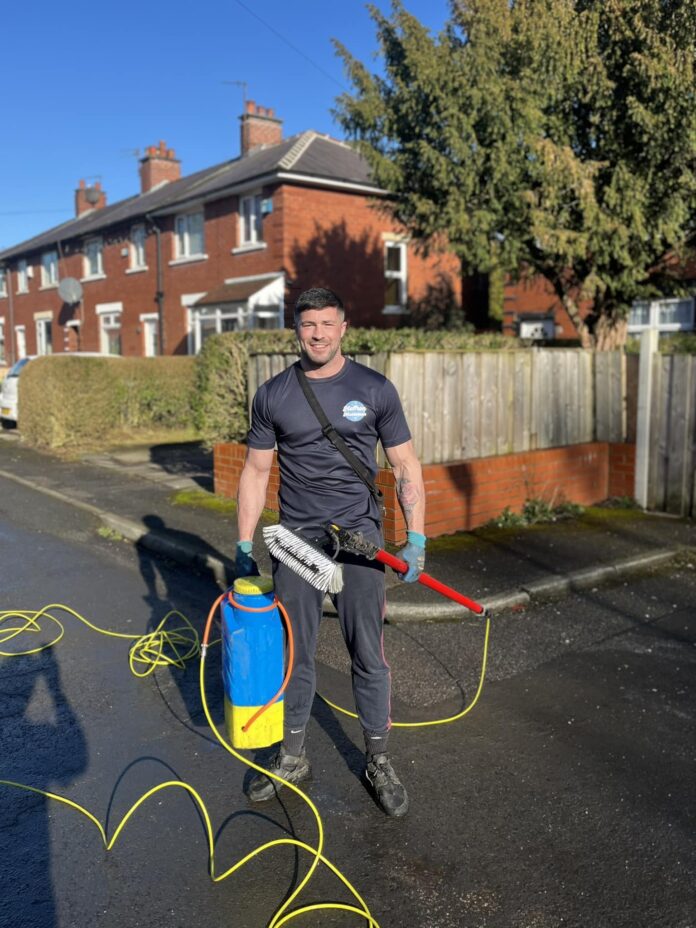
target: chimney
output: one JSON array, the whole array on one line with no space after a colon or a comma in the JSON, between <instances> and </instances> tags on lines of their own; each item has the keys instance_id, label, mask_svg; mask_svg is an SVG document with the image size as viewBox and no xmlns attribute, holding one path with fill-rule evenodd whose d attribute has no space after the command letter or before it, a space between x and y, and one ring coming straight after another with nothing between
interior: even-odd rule
<instances>
[{"instance_id":1,"label":"chimney","mask_svg":"<svg viewBox=\"0 0 696 928\"><path fill-rule=\"evenodd\" d=\"M148 147L145 155L140 161L141 194L146 193L154 188L166 183L180 179L181 173L181 162L177 160L173 149L167 149L165 142L160 140L158 147L154 146Z\"/></svg>"},{"instance_id":2,"label":"chimney","mask_svg":"<svg viewBox=\"0 0 696 928\"><path fill-rule=\"evenodd\" d=\"M101 184L97 181L93 185L87 186L85 180L81 178L78 188L75 192L75 214L77 218L86 212L96 209L100 209L106 206L106 196L105 192L101 190Z\"/></svg>"},{"instance_id":3,"label":"chimney","mask_svg":"<svg viewBox=\"0 0 696 928\"><path fill-rule=\"evenodd\" d=\"M283 140L282 129L282 121L275 116L273 109L257 106L253 100L246 100L245 113L240 117L241 123L241 155L245 156L259 149L279 144Z\"/></svg>"}]
</instances>

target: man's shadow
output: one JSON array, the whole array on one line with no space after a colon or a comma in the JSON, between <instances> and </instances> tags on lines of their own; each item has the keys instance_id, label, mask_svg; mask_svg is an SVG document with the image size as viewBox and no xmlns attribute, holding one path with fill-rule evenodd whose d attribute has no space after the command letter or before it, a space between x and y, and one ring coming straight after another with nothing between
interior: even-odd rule
<instances>
[{"instance_id":1,"label":"man's shadow","mask_svg":"<svg viewBox=\"0 0 696 928\"><path fill-rule=\"evenodd\" d=\"M60 671L52 647L36 654L0 658L0 691L3 707L0 740L0 777L43 790L70 785L87 767L87 747L83 730L62 689ZM0 892L0 925L27 928L53 928L57 923L51 872L51 846L48 819L48 799L38 794L0 784L0 854L3 888Z\"/></svg>"},{"instance_id":2,"label":"man's shadow","mask_svg":"<svg viewBox=\"0 0 696 928\"><path fill-rule=\"evenodd\" d=\"M231 572L227 573L216 582L206 574L196 576L168 559L166 553L160 554L140 544L136 546L140 571L147 588L143 598L149 610L147 632L154 631L171 610L177 610L187 617L201 638L210 604L220 595L220 587L232 582ZM164 702L179 722L199 734L198 728L207 726L201 702L198 659L190 659L183 668L172 666L168 669L169 679L177 686L183 705L183 712L168 698L161 671L155 671L154 679ZM142 520L153 537L171 539L223 560L223 556L213 547L204 543L196 536L186 532L168 528L160 515L148 514ZM209 672L206 678L206 691L213 718L218 722L222 707L222 687L220 674ZM165 631L182 625L181 619L173 615L164 627ZM214 625L210 639L220 638ZM196 599L196 607L191 608L191 599ZM218 648L210 652L214 660Z\"/></svg>"}]
</instances>

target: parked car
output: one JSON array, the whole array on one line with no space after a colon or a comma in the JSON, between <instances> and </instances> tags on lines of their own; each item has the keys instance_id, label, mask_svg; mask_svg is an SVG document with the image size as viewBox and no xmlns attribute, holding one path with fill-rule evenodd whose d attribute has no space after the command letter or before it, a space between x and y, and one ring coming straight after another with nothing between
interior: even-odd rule
<instances>
[{"instance_id":1,"label":"parked car","mask_svg":"<svg viewBox=\"0 0 696 928\"><path fill-rule=\"evenodd\" d=\"M11 428L17 426L19 376L28 363L38 356L30 355L16 362L9 370L0 389L0 421L3 428ZM118 357L120 356L105 355L98 352L71 352L73 353L58 356L85 357Z\"/></svg>"},{"instance_id":2,"label":"parked car","mask_svg":"<svg viewBox=\"0 0 696 928\"><path fill-rule=\"evenodd\" d=\"M2 383L0 391L0 416L3 428L9 428L17 425L18 397L18 381L19 375L23 369L35 356L28 356L19 360L11 367Z\"/></svg>"}]
</instances>

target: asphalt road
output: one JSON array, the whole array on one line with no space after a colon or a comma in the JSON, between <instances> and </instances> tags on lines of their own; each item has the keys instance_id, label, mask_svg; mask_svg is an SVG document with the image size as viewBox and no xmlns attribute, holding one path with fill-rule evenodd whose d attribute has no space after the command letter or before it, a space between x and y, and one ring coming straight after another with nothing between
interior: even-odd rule
<instances>
[{"instance_id":1,"label":"asphalt road","mask_svg":"<svg viewBox=\"0 0 696 928\"><path fill-rule=\"evenodd\" d=\"M325 820L327 854L361 892L382 928L619 928L691 928L696 924L694 812L696 561L684 558L666 570L494 619L486 683L479 705L459 723L393 733L394 764L410 790L412 809L404 821L385 820L359 781L361 737L355 722L338 716L317 699L308 737L315 776L308 790ZM196 788L206 803L215 832L218 869L225 868L262 842L291 834L313 845L317 830L305 805L295 796L252 808L241 793L245 770L213 741L201 711L196 670L161 670L144 681L129 675L126 643L99 635L68 616L64 640L35 657L0 658L0 776L66 795L90 810L111 832L140 794L163 780L183 779ZM71 809L7 787L0 787L0 926L16 928L175 926L262 928L307 868L308 858L288 848L272 850L219 885L208 879L205 833L197 810L183 791L167 790L140 808L108 855L95 826ZM0 562L3 609L35 609L62 601L104 628L136 634L149 630L170 607L180 609L200 628L216 590L213 584L119 541L102 538L92 517L0 479ZM384 644L393 670L395 720L414 721L450 715L471 699L478 680L484 632L481 622L387 627ZM332 700L349 705L349 682L334 619L325 620L320 646L320 686ZM345 889L322 867L297 903L348 899ZM344 926L368 924L356 916L325 910L290 923L305 926ZM221 717L221 693L211 654L208 693L216 719Z\"/></svg>"}]
</instances>

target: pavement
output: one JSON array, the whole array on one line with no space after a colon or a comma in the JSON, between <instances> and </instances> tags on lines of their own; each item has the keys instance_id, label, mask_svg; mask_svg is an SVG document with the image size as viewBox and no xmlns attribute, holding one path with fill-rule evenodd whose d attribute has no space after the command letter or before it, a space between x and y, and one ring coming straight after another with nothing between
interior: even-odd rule
<instances>
[{"instance_id":1,"label":"pavement","mask_svg":"<svg viewBox=\"0 0 696 928\"><path fill-rule=\"evenodd\" d=\"M181 490L199 490L208 499L213 489L212 454L199 445L163 445L117 449L71 461L25 447L18 432L3 432L0 437L0 476L96 515L107 532L153 551L193 571L211 574L223 590L234 580L233 555L237 538L235 516L197 505L179 505L174 499ZM624 508L592 507L580 517L526 527L486 528L428 541L426 571L484 606L493 614L582 589L589 589L664 564L686 550L696 549L696 522ZM387 569L388 598L387 617L388 622L455 621L470 615L465 609L418 584L405 584ZM259 531L254 550L263 573L271 567Z\"/></svg>"}]
</instances>

